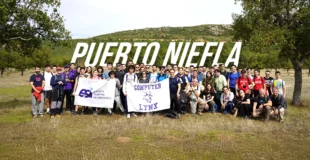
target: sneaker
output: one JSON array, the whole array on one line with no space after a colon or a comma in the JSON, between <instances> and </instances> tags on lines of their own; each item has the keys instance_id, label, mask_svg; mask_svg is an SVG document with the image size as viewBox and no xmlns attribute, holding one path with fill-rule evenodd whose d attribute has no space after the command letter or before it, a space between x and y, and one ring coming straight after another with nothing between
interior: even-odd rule
<instances>
[{"instance_id":1,"label":"sneaker","mask_svg":"<svg viewBox=\"0 0 310 160\"><path fill-rule=\"evenodd\" d=\"M200 112L198 112L198 115L200 116L204 115Z\"/></svg>"},{"instance_id":2,"label":"sneaker","mask_svg":"<svg viewBox=\"0 0 310 160\"><path fill-rule=\"evenodd\" d=\"M179 118L177 119L181 118L181 115L179 114L178 113L176 118Z\"/></svg>"},{"instance_id":3,"label":"sneaker","mask_svg":"<svg viewBox=\"0 0 310 160\"><path fill-rule=\"evenodd\" d=\"M80 115L84 115L84 112L81 112Z\"/></svg>"},{"instance_id":4,"label":"sneaker","mask_svg":"<svg viewBox=\"0 0 310 160\"><path fill-rule=\"evenodd\" d=\"M51 118L55 118L55 116L51 116Z\"/></svg>"},{"instance_id":5,"label":"sneaker","mask_svg":"<svg viewBox=\"0 0 310 160\"><path fill-rule=\"evenodd\" d=\"M226 115L227 113L226 109L225 111L224 109L223 114Z\"/></svg>"},{"instance_id":6,"label":"sneaker","mask_svg":"<svg viewBox=\"0 0 310 160\"><path fill-rule=\"evenodd\" d=\"M130 114L127 114L127 118L129 119L130 118Z\"/></svg>"},{"instance_id":7,"label":"sneaker","mask_svg":"<svg viewBox=\"0 0 310 160\"><path fill-rule=\"evenodd\" d=\"M113 115L112 111L111 113L108 113L108 116L112 116Z\"/></svg>"},{"instance_id":8,"label":"sneaker","mask_svg":"<svg viewBox=\"0 0 310 160\"><path fill-rule=\"evenodd\" d=\"M50 111L49 111L44 114L50 115Z\"/></svg>"},{"instance_id":9,"label":"sneaker","mask_svg":"<svg viewBox=\"0 0 310 160\"><path fill-rule=\"evenodd\" d=\"M37 118L37 115L33 115L33 118Z\"/></svg>"},{"instance_id":10,"label":"sneaker","mask_svg":"<svg viewBox=\"0 0 310 160\"><path fill-rule=\"evenodd\" d=\"M38 115L41 117L44 117L43 114Z\"/></svg>"},{"instance_id":11,"label":"sneaker","mask_svg":"<svg viewBox=\"0 0 310 160\"><path fill-rule=\"evenodd\" d=\"M134 113L132 113L132 116L136 117L138 116Z\"/></svg>"}]
</instances>

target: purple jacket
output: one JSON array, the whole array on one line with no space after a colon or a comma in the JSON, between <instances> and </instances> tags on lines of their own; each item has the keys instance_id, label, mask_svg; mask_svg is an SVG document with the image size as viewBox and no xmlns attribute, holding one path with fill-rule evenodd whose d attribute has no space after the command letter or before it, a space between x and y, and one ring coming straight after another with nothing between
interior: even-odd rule
<instances>
[{"instance_id":1,"label":"purple jacket","mask_svg":"<svg viewBox=\"0 0 310 160\"><path fill-rule=\"evenodd\" d=\"M65 79L73 80L74 74L74 73L69 71L67 74L64 72L63 72ZM66 82L68 83L64 86L64 90L69 90L73 89L73 84L70 82Z\"/></svg>"}]
</instances>

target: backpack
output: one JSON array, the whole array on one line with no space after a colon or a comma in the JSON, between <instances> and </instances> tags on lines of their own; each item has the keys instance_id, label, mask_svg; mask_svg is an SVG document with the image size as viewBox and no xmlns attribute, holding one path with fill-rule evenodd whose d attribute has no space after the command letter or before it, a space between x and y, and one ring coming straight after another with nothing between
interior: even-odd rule
<instances>
[{"instance_id":1,"label":"backpack","mask_svg":"<svg viewBox=\"0 0 310 160\"><path fill-rule=\"evenodd\" d=\"M248 85L250 85L249 82L249 77L246 78ZM238 86L240 83L240 79L241 77L238 78L238 84L237 82Z\"/></svg>"},{"instance_id":2,"label":"backpack","mask_svg":"<svg viewBox=\"0 0 310 160\"><path fill-rule=\"evenodd\" d=\"M134 74L134 82L136 79L136 74ZM128 79L128 74L126 72L126 79Z\"/></svg>"},{"instance_id":3,"label":"backpack","mask_svg":"<svg viewBox=\"0 0 310 160\"><path fill-rule=\"evenodd\" d=\"M174 111L172 111L164 115L164 117L175 119L177 118L177 113Z\"/></svg>"}]
</instances>

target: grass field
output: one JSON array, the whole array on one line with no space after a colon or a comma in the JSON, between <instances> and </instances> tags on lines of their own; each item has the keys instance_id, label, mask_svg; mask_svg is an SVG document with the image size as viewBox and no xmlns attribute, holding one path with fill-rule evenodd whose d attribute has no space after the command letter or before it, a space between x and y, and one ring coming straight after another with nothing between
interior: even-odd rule
<instances>
[{"instance_id":1,"label":"grass field","mask_svg":"<svg viewBox=\"0 0 310 160\"><path fill-rule=\"evenodd\" d=\"M107 116L101 115L94 117L90 115L71 117L68 113L60 118L51 119L47 116L41 118L33 119L30 114L31 108L29 80L30 72L21 78L18 73L13 73L0 79L0 159L124 159L277 159L310 159L310 102L309 98L310 82L304 71L302 98L305 107L296 107L290 106L286 114L284 123L273 121L266 123L256 120L247 120L219 114L205 114L201 117L197 116L186 115L177 120L165 118L160 116L150 116L127 119L120 115ZM291 101L293 89L293 72L288 76L283 72L283 79L287 82L288 94L288 101Z\"/></svg>"}]
</instances>

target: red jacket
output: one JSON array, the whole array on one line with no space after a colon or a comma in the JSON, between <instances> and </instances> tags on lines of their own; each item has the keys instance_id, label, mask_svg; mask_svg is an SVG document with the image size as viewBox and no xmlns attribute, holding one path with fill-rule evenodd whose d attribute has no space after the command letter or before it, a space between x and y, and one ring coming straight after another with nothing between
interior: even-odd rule
<instances>
[{"instance_id":1,"label":"red jacket","mask_svg":"<svg viewBox=\"0 0 310 160\"><path fill-rule=\"evenodd\" d=\"M41 95L43 88L39 86L35 88L37 89L36 90L37 90L41 93L38 93L35 91L33 93L34 96L40 103L41 99Z\"/></svg>"}]
</instances>

